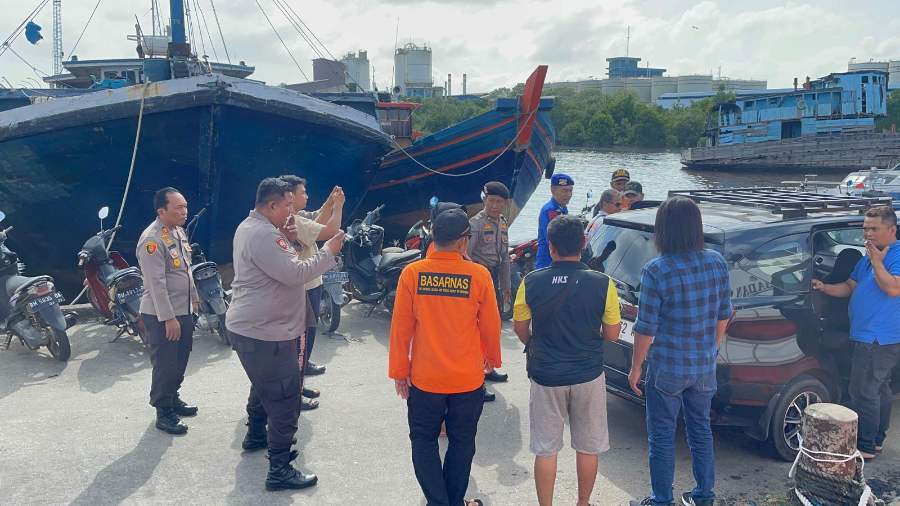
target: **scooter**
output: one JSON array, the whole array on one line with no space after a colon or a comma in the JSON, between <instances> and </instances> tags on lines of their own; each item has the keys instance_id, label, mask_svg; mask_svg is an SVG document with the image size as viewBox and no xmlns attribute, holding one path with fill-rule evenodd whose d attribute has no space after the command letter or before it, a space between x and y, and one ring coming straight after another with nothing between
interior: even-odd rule
<instances>
[{"instance_id":1,"label":"scooter","mask_svg":"<svg viewBox=\"0 0 900 506\"><path fill-rule=\"evenodd\" d=\"M421 257L422 252L418 249L403 250L399 248L383 248L384 228L375 224L380 217L380 211L384 208L383 204L368 213L363 220L356 220L348 227L342 255L344 259L345 269L348 273L350 290L354 298L360 301L373 304L373 309L382 302L387 310L392 312L398 279L403 268Z\"/></svg>"},{"instance_id":2,"label":"scooter","mask_svg":"<svg viewBox=\"0 0 900 506\"><path fill-rule=\"evenodd\" d=\"M126 333L133 336L137 335L146 346L146 330L140 317L140 301L144 291L142 275L139 268L130 266L119 252L107 250L106 242L122 225L118 225L108 230L103 230L103 220L109 215L109 208L104 206L98 213L100 221L100 231L86 241L77 255L79 268L83 268L85 276L85 284L90 302L97 312L105 319L104 324L115 326L120 330L110 342L114 342Z\"/></svg>"},{"instance_id":3,"label":"scooter","mask_svg":"<svg viewBox=\"0 0 900 506\"><path fill-rule=\"evenodd\" d=\"M66 331L75 321L74 314L68 318L59 307L65 298L55 289L52 277L44 275L35 277L23 277L24 265L19 260L17 254L9 249L5 244L9 233L14 229L10 226L0 231L0 286L4 287L5 298L0 301L0 332L5 333L6 341L0 345L4 350L9 349L13 337L17 337L28 349L35 350L45 345L53 357L60 361L66 362L71 356L70 341ZM0 210L0 223L7 216Z\"/></svg>"},{"instance_id":4,"label":"scooter","mask_svg":"<svg viewBox=\"0 0 900 506\"><path fill-rule=\"evenodd\" d=\"M350 300L350 295L343 289L350 279L348 272L344 271L342 260L338 256L338 265L323 274L323 295L318 309L319 315L319 325L328 333L334 333L340 325L341 317L341 310Z\"/></svg>"},{"instance_id":5,"label":"scooter","mask_svg":"<svg viewBox=\"0 0 900 506\"><path fill-rule=\"evenodd\" d=\"M191 243L192 254L191 263L191 272L200 300L200 313L205 320L210 329L214 329L222 343L228 345L230 341L225 330L225 314L229 305L230 295L224 290L222 280L216 263L207 260L198 243ZM202 208L190 221L184 229L189 232L189 241L196 229L197 220L206 212L206 208Z\"/></svg>"}]
</instances>

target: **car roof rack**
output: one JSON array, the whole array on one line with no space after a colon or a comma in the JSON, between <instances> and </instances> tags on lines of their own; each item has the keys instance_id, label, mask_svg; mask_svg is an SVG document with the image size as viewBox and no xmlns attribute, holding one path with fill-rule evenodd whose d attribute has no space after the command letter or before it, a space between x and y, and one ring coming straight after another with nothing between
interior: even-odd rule
<instances>
[{"instance_id":1,"label":"car roof rack","mask_svg":"<svg viewBox=\"0 0 900 506\"><path fill-rule=\"evenodd\" d=\"M873 197L860 197L799 191L795 189L779 187L752 187L748 188L729 188L694 190L671 190L668 197L680 196L692 199L696 202L717 203L770 210L773 214L779 214L786 218L805 217L812 213L851 211L863 212L874 205L892 205L892 198L883 196Z\"/></svg>"}]
</instances>

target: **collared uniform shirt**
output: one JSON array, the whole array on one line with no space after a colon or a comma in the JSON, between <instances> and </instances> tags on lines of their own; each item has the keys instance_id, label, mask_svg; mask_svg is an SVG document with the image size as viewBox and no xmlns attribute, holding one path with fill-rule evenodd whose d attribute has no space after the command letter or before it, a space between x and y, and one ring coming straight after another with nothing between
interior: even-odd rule
<instances>
[{"instance_id":1,"label":"collared uniform shirt","mask_svg":"<svg viewBox=\"0 0 900 506\"><path fill-rule=\"evenodd\" d=\"M882 291L875 278L875 273L869 257L865 255L857 264L850 276L857 284L851 296L849 310L851 326L850 337L855 341L866 343L876 343L883 345L900 344L900 297L891 297ZM889 248L884 260L885 269L893 276L900 276L900 243L894 243Z\"/></svg>"},{"instance_id":2,"label":"collared uniform shirt","mask_svg":"<svg viewBox=\"0 0 900 506\"><path fill-rule=\"evenodd\" d=\"M497 271L497 288L506 291L511 290L508 226L506 219L502 215L496 220L492 219L482 210L470 219L470 229L473 237L469 240L468 255L471 260L486 267L492 272Z\"/></svg>"},{"instance_id":3,"label":"collared uniform shirt","mask_svg":"<svg viewBox=\"0 0 900 506\"><path fill-rule=\"evenodd\" d=\"M157 218L144 230L139 239L136 254L144 282L144 293L141 299L140 313L156 316L161 323L179 316L185 316L192 313L194 301L199 300L190 269L191 263L191 248L185 232L181 227L167 227Z\"/></svg>"},{"instance_id":4,"label":"collared uniform shirt","mask_svg":"<svg viewBox=\"0 0 900 506\"><path fill-rule=\"evenodd\" d=\"M643 267L641 278L638 316L633 332L655 337L649 353L649 362L656 370L664 371L679 377L697 377L714 372L717 352L716 337L716 326L718 321L729 319L732 313L731 292L727 263L720 253L711 249L674 255L658 256Z\"/></svg>"},{"instance_id":5,"label":"collared uniform shirt","mask_svg":"<svg viewBox=\"0 0 900 506\"><path fill-rule=\"evenodd\" d=\"M266 341L284 341L295 339L306 330L306 297L305 284L336 265L335 257L327 250L322 250L309 259L302 260L281 232L263 215L254 210L238 227L233 240L233 264L235 275L232 284L232 301L226 314L226 326L229 331L251 338Z\"/></svg>"},{"instance_id":6,"label":"collared uniform shirt","mask_svg":"<svg viewBox=\"0 0 900 506\"><path fill-rule=\"evenodd\" d=\"M389 377L393 379L410 378L414 387L427 392L444 394L470 392L484 384L484 360L496 368L501 367L500 333L501 329L496 297L490 274L484 266L466 260L457 252L434 251L425 259L411 263L404 268L399 279L390 332L389 363Z\"/></svg>"},{"instance_id":7,"label":"collared uniform shirt","mask_svg":"<svg viewBox=\"0 0 900 506\"><path fill-rule=\"evenodd\" d=\"M586 242L589 244L597 233L600 227L603 224L604 218L609 215L603 211L599 211L597 215L590 221L585 230Z\"/></svg>"},{"instance_id":8,"label":"collared uniform shirt","mask_svg":"<svg viewBox=\"0 0 900 506\"><path fill-rule=\"evenodd\" d=\"M568 209L560 205L552 198L540 209L538 231L538 247L535 262L535 268L543 268L549 266L552 262L549 250L549 244L547 236L547 228L550 222L558 216L568 214Z\"/></svg>"},{"instance_id":9,"label":"collared uniform shirt","mask_svg":"<svg viewBox=\"0 0 900 506\"><path fill-rule=\"evenodd\" d=\"M304 260L315 256L319 250L317 243L318 235L326 226L315 221L319 217L319 212L299 211L295 216L295 223L297 230L297 240L294 245L298 253L299 258ZM322 276L318 276L305 286L306 291L323 285Z\"/></svg>"}]
</instances>

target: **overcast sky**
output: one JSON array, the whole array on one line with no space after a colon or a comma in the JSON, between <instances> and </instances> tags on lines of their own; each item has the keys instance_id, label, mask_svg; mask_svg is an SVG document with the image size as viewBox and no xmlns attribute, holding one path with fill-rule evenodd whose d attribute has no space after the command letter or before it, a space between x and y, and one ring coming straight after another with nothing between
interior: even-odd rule
<instances>
[{"instance_id":1,"label":"overcast sky","mask_svg":"<svg viewBox=\"0 0 900 506\"><path fill-rule=\"evenodd\" d=\"M817 76L846 70L848 59L900 59L900 0L713 1L679 0L287 0L334 56L365 48L375 69L376 82L384 90L390 85L396 32L399 18L399 42L427 43L433 50L435 83L442 86L448 73L454 74L454 91L459 92L462 72L468 74L469 92L485 91L522 82L537 64L549 64L548 82L605 76L606 58L626 54L626 26L631 26L630 55L643 58L642 64L667 68L669 75L701 73L740 78L767 79L770 87L788 87L794 77ZM305 81L258 9L256 0L214 0L232 61L243 60L257 68L254 77L272 83ZM134 33L135 15L149 32L151 0L104 0L75 52L81 59L134 57L134 43L126 40L126 35ZM307 74L311 76L314 53L270 0L258 0ZM43 72L50 72L52 27L50 4L35 18L46 38L34 47L20 37L12 47ZM63 0L63 47L67 57L95 4L95 0ZM0 42L7 37L40 0L0 0ZM35 74L9 51L0 57L0 83L4 77L18 87ZM199 3L211 27L215 27L209 0L188 0ZM212 28L220 61L226 59L216 29ZM207 54L214 56L207 39ZM160 0L168 13L168 1Z\"/></svg>"}]
</instances>

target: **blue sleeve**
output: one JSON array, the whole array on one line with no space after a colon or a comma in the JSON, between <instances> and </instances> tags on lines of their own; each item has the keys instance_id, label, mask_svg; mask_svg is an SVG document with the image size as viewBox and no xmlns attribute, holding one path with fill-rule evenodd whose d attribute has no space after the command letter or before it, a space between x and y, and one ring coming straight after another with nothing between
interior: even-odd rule
<instances>
[{"instance_id":1,"label":"blue sleeve","mask_svg":"<svg viewBox=\"0 0 900 506\"><path fill-rule=\"evenodd\" d=\"M634 328L634 332L649 336L655 336L658 330L659 322L659 317L662 299L661 300L660 288L657 284L655 277L648 269L644 268L641 275L641 287L637 321Z\"/></svg>"},{"instance_id":2,"label":"blue sleeve","mask_svg":"<svg viewBox=\"0 0 900 506\"><path fill-rule=\"evenodd\" d=\"M888 251L889 255L887 256L891 258L886 258L885 263L886 270L891 274L895 276L900 276L900 251L896 253L892 251L894 248L898 248L900 250L900 243L895 243Z\"/></svg>"},{"instance_id":3,"label":"blue sleeve","mask_svg":"<svg viewBox=\"0 0 900 506\"><path fill-rule=\"evenodd\" d=\"M865 267L867 261L867 257L863 257L858 261L851 274L849 278L858 283L860 279L863 275L863 271Z\"/></svg>"},{"instance_id":4,"label":"blue sleeve","mask_svg":"<svg viewBox=\"0 0 900 506\"><path fill-rule=\"evenodd\" d=\"M549 224L548 215L548 210L546 206L541 208L539 216L538 235L539 238L543 238L547 232L547 228Z\"/></svg>"},{"instance_id":5,"label":"blue sleeve","mask_svg":"<svg viewBox=\"0 0 900 506\"><path fill-rule=\"evenodd\" d=\"M720 321L729 319L733 312L733 308L731 300L731 294L730 279L727 264L724 259L720 259L718 269L723 279L720 286L719 300L718 319Z\"/></svg>"}]
</instances>

